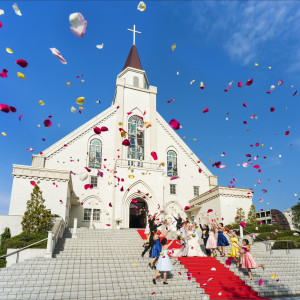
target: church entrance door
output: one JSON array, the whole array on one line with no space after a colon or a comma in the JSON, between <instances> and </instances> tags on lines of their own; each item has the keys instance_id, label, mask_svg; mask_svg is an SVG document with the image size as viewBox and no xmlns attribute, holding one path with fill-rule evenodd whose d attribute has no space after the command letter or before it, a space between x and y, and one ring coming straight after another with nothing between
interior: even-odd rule
<instances>
[{"instance_id":1,"label":"church entrance door","mask_svg":"<svg viewBox=\"0 0 300 300\"><path fill-rule=\"evenodd\" d=\"M145 228L147 224L146 215L147 217L148 206L145 200L140 198L136 198L135 200L137 200L137 203L131 203L130 205L129 212L130 216L129 228Z\"/></svg>"}]
</instances>

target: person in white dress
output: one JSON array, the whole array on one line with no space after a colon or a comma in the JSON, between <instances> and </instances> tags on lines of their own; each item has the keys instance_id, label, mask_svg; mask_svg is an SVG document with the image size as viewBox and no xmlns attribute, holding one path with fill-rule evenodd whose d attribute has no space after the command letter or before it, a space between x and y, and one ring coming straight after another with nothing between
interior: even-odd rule
<instances>
[{"instance_id":1,"label":"person in white dress","mask_svg":"<svg viewBox=\"0 0 300 300\"><path fill-rule=\"evenodd\" d=\"M171 244L173 243L174 239L168 244L167 245L168 240L165 238L164 237L161 241L162 248L158 261L156 268L157 271L154 278L153 279L153 284L156 284L156 278L160 276L160 272L163 272L163 276L164 280L163 279L163 284L168 284L167 281L167 272L173 270L173 267L170 259L168 255L169 251L168 249Z\"/></svg>"},{"instance_id":2,"label":"person in white dress","mask_svg":"<svg viewBox=\"0 0 300 300\"><path fill-rule=\"evenodd\" d=\"M184 222L182 224L182 228L181 226L180 231L181 236L180 237L181 243L183 247L183 250L182 257L187 257L188 250L189 248L187 232L187 224L188 223Z\"/></svg>"},{"instance_id":3,"label":"person in white dress","mask_svg":"<svg viewBox=\"0 0 300 300\"><path fill-rule=\"evenodd\" d=\"M189 226L187 234L188 238L188 252L187 256L190 257L204 257L206 256L203 252L200 247L199 241L195 232L193 231L192 226ZM199 236L198 237L199 239Z\"/></svg>"}]
</instances>

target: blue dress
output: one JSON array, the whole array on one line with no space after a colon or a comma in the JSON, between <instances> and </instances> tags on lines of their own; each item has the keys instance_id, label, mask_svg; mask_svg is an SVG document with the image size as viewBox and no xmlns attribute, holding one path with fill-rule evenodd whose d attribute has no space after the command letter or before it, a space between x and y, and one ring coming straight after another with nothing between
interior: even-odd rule
<instances>
[{"instance_id":1,"label":"blue dress","mask_svg":"<svg viewBox=\"0 0 300 300\"><path fill-rule=\"evenodd\" d=\"M219 230L218 233L217 245L218 247L221 246L229 246L228 240L227 239L224 235L222 230Z\"/></svg>"},{"instance_id":2,"label":"blue dress","mask_svg":"<svg viewBox=\"0 0 300 300\"><path fill-rule=\"evenodd\" d=\"M152 258L156 257L160 257L160 253L162 249L161 243L159 238L155 240L154 243L152 250L151 255Z\"/></svg>"},{"instance_id":3,"label":"blue dress","mask_svg":"<svg viewBox=\"0 0 300 300\"><path fill-rule=\"evenodd\" d=\"M159 271L165 272L168 271L172 271L173 269L173 267L170 259L168 255L169 250L163 250L163 255L160 255L158 261L156 269Z\"/></svg>"}]
</instances>

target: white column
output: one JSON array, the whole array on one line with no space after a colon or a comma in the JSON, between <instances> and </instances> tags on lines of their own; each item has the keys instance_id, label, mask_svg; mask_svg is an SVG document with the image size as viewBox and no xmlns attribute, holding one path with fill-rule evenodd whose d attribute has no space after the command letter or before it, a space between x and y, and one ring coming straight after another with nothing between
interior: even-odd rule
<instances>
[{"instance_id":1,"label":"white column","mask_svg":"<svg viewBox=\"0 0 300 300\"><path fill-rule=\"evenodd\" d=\"M73 231L72 238L77 238L77 231L78 219L76 218L74 218Z\"/></svg>"},{"instance_id":2,"label":"white column","mask_svg":"<svg viewBox=\"0 0 300 300\"><path fill-rule=\"evenodd\" d=\"M90 229L93 229L93 209L94 211L93 207L91 211L90 222Z\"/></svg>"},{"instance_id":3,"label":"white column","mask_svg":"<svg viewBox=\"0 0 300 300\"><path fill-rule=\"evenodd\" d=\"M52 247L53 237L53 233L52 231L48 231L47 249L45 254L44 257L47 258L52 258Z\"/></svg>"},{"instance_id":4,"label":"white column","mask_svg":"<svg viewBox=\"0 0 300 300\"><path fill-rule=\"evenodd\" d=\"M240 226L240 237L242 240L244 236L243 235L243 228L244 227Z\"/></svg>"}]
</instances>

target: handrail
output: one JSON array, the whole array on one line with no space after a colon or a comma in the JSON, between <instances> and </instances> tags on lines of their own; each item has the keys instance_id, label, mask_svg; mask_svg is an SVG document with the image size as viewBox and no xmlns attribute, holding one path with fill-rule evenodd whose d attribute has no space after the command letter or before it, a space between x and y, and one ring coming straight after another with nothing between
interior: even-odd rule
<instances>
[{"instance_id":1,"label":"handrail","mask_svg":"<svg viewBox=\"0 0 300 300\"><path fill-rule=\"evenodd\" d=\"M254 235L250 238L252 238L252 243L253 245L255 241L253 237L254 236L264 242L266 246L266 251L270 251L270 254L274 253L273 252L272 248L272 244L268 241L260 237L255 235L252 233L248 231L243 228L243 232L244 231L251 235L251 234Z\"/></svg>"},{"instance_id":2,"label":"handrail","mask_svg":"<svg viewBox=\"0 0 300 300\"><path fill-rule=\"evenodd\" d=\"M287 242L287 244L286 253L289 254L290 253L289 244L291 242L295 243L300 245L300 242L295 241L291 240L276 240L276 242Z\"/></svg>"},{"instance_id":3,"label":"handrail","mask_svg":"<svg viewBox=\"0 0 300 300\"><path fill-rule=\"evenodd\" d=\"M26 246L15 251L5 255L1 256L0 255L0 259L3 258L7 257L20 252L34 245L42 242L48 239L48 237L44 239L34 243Z\"/></svg>"}]
</instances>

